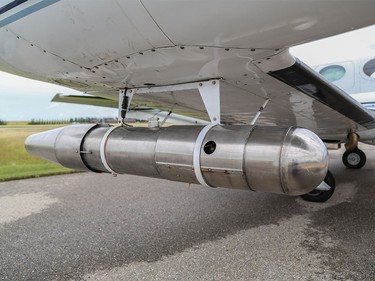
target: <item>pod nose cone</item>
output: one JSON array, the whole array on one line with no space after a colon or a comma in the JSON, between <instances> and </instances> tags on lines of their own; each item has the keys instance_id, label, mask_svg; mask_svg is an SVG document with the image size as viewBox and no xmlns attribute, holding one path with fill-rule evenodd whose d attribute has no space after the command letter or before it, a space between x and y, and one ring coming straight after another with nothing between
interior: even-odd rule
<instances>
[{"instance_id":1,"label":"pod nose cone","mask_svg":"<svg viewBox=\"0 0 375 281\"><path fill-rule=\"evenodd\" d=\"M55 143L59 135L64 128L59 128L31 135L26 139L25 143L25 147L28 152L34 155L47 160L57 163L59 163L56 157L55 150Z\"/></svg>"},{"instance_id":2,"label":"pod nose cone","mask_svg":"<svg viewBox=\"0 0 375 281\"><path fill-rule=\"evenodd\" d=\"M306 129L300 128L296 128L292 133L287 136L285 145L282 150L281 161L282 161L281 166L282 184L285 193L291 195L300 195L309 192L318 186L324 179L328 170L328 163L329 161L328 152L322 140L314 133Z\"/></svg>"}]
</instances>

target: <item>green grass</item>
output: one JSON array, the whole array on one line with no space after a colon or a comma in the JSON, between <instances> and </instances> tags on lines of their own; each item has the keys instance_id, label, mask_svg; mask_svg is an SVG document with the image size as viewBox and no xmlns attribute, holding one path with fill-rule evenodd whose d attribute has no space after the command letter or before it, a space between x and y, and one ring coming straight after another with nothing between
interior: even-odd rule
<instances>
[{"instance_id":1,"label":"green grass","mask_svg":"<svg viewBox=\"0 0 375 281\"><path fill-rule=\"evenodd\" d=\"M24 141L31 134L59 127L59 125L55 126L51 125L29 125L25 122L8 122L8 125L0 126L0 181L4 181L51 175L70 173L74 172L74 171L61 166L36 157L27 152L24 147Z\"/></svg>"},{"instance_id":2,"label":"green grass","mask_svg":"<svg viewBox=\"0 0 375 281\"><path fill-rule=\"evenodd\" d=\"M71 173L76 172L72 170L65 168L60 165L41 159L27 152L24 147L25 140L29 135L40 132L64 126L66 125L28 125L27 122L8 122L8 125L0 125L0 182L5 181L53 175ZM134 126L139 127L147 127L149 123L135 123ZM166 126L172 125L168 123L164 125ZM112 124L117 126L119 124Z\"/></svg>"}]
</instances>

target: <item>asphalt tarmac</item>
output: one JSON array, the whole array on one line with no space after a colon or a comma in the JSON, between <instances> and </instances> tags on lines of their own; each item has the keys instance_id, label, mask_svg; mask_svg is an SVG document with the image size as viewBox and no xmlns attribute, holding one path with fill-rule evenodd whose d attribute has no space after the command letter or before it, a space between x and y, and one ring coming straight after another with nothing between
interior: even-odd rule
<instances>
[{"instance_id":1,"label":"asphalt tarmac","mask_svg":"<svg viewBox=\"0 0 375 281\"><path fill-rule=\"evenodd\" d=\"M332 152L330 166L337 183L336 192L329 202L322 204L303 202L300 198L219 188L211 189L198 186L133 176L122 176L116 177L86 173L0 183L0 280L242 280L375 280L375 148L366 147L368 162L362 170L348 170L341 164L341 151Z\"/></svg>"}]
</instances>

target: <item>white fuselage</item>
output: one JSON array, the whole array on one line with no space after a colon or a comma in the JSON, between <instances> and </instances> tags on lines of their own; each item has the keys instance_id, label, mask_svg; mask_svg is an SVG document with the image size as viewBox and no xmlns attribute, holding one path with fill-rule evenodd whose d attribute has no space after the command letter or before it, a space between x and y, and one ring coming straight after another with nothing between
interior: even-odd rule
<instances>
[{"instance_id":1,"label":"white fuselage","mask_svg":"<svg viewBox=\"0 0 375 281\"><path fill-rule=\"evenodd\" d=\"M349 94L367 108L375 111L375 53L374 56L360 59L340 61L327 63L315 66L312 66L313 69L334 84Z\"/></svg>"}]
</instances>

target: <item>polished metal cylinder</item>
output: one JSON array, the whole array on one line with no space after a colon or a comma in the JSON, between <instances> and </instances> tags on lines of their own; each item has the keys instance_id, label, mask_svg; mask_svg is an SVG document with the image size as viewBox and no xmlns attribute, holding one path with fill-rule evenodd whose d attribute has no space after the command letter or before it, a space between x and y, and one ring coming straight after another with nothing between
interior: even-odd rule
<instances>
[{"instance_id":1,"label":"polished metal cylinder","mask_svg":"<svg viewBox=\"0 0 375 281\"><path fill-rule=\"evenodd\" d=\"M269 127L256 127L250 136L246 145L244 157L246 178L250 189L275 193L283 193L291 195L298 195L310 192L315 187L319 185L323 180L328 170L328 153L322 141L312 132L306 129L293 127L285 129L274 127L270 131Z\"/></svg>"},{"instance_id":2,"label":"polished metal cylinder","mask_svg":"<svg viewBox=\"0 0 375 281\"><path fill-rule=\"evenodd\" d=\"M202 126L172 126L174 127L159 128L160 132L158 140L157 140L155 156L156 165L161 178L176 181L191 183L199 183L195 175L193 164L193 158L195 143L199 134L202 129Z\"/></svg>"},{"instance_id":3,"label":"polished metal cylinder","mask_svg":"<svg viewBox=\"0 0 375 281\"><path fill-rule=\"evenodd\" d=\"M249 189L245 173L245 167L244 154L247 141L251 132L257 127L249 126L237 125L239 126L217 126L211 129L207 134L204 140L201 151L201 168L203 176L209 186L217 187L218 186L230 186L231 188L244 189Z\"/></svg>"},{"instance_id":4,"label":"polished metal cylinder","mask_svg":"<svg viewBox=\"0 0 375 281\"><path fill-rule=\"evenodd\" d=\"M308 193L322 182L328 170L328 153L321 139L310 131L300 128L261 127L244 125L222 126L218 125L209 127L197 126L174 126L162 128L154 128L112 127L96 125L74 125L49 133L43 133L29 137L26 142L27 150L42 157L74 169L121 174L131 174L191 183L200 183L207 186L246 189L293 195Z\"/></svg>"}]
</instances>

